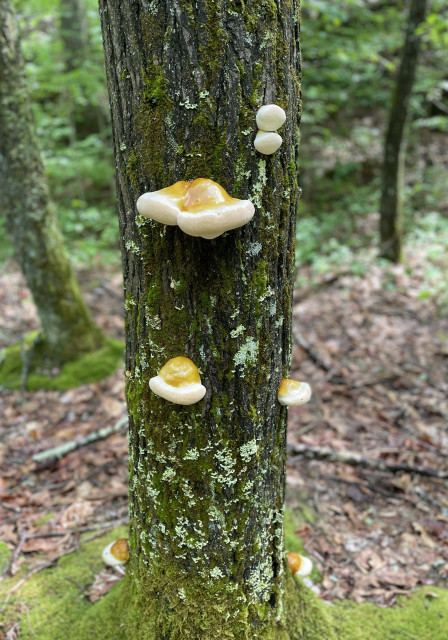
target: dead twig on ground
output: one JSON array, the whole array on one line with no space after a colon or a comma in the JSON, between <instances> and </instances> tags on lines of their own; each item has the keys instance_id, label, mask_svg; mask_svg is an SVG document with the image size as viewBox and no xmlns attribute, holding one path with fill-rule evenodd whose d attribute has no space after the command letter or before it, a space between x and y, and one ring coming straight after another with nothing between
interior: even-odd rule
<instances>
[{"instance_id":1,"label":"dead twig on ground","mask_svg":"<svg viewBox=\"0 0 448 640\"><path fill-rule=\"evenodd\" d=\"M53 459L60 459L66 455L76 450L93 442L102 440L119 431L128 424L128 416L120 418L113 426L106 427L94 432L76 440L70 441L56 447L39 452L32 457L33 461L39 463L43 463Z\"/></svg>"},{"instance_id":2,"label":"dead twig on ground","mask_svg":"<svg viewBox=\"0 0 448 640\"><path fill-rule=\"evenodd\" d=\"M349 451L335 451L327 447L320 447L288 442L287 447L288 453L298 454L297 457L304 456L311 459L328 460L354 466L362 466L366 468L382 471L386 471L394 473L403 472L412 473L442 479L448 478L448 470L440 470L427 467L420 467L412 465L388 463L382 460L367 457L357 452ZM291 458L288 462L292 462L295 458Z\"/></svg>"}]
</instances>

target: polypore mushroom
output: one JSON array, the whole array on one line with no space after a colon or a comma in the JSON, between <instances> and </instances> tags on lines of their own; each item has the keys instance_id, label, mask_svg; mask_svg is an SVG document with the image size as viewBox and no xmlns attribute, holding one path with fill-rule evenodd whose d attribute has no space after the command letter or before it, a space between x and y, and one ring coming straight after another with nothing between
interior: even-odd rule
<instances>
[{"instance_id":1,"label":"polypore mushroom","mask_svg":"<svg viewBox=\"0 0 448 640\"><path fill-rule=\"evenodd\" d=\"M195 364L188 357L178 356L168 361L159 372L158 375L150 379L149 384L152 391L163 398L176 404L185 405L191 405L201 400L206 393L206 389L201 383L199 372Z\"/></svg>"},{"instance_id":2,"label":"polypore mushroom","mask_svg":"<svg viewBox=\"0 0 448 640\"><path fill-rule=\"evenodd\" d=\"M137 209L140 214L145 217L150 218L167 225L176 225L179 212L189 187L191 183L184 181L179 181L169 187L157 191L145 193L138 198L137 203Z\"/></svg>"},{"instance_id":3,"label":"polypore mushroom","mask_svg":"<svg viewBox=\"0 0 448 640\"><path fill-rule=\"evenodd\" d=\"M289 379L282 379L278 392L278 401L285 406L299 406L305 404L310 400L312 392L309 383L301 382Z\"/></svg>"},{"instance_id":4,"label":"polypore mushroom","mask_svg":"<svg viewBox=\"0 0 448 640\"><path fill-rule=\"evenodd\" d=\"M280 135L272 131L267 131L259 130L256 135L254 143L256 150L265 155L270 155L279 149L282 143L282 139Z\"/></svg>"},{"instance_id":5,"label":"polypore mushroom","mask_svg":"<svg viewBox=\"0 0 448 640\"><path fill-rule=\"evenodd\" d=\"M269 104L261 107L258 111L256 117L256 122L259 129L266 132L270 132L275 131L283 125L286 119L286 113L282 108L275 104Z\"/></svg>"},{"instance_id":6,"label":"polypore mushroom","mask_svg":"<svg viewBox=\"0 0 448 640\"><path fill-rule=\"evenodd\" d=\"M294 552L289 552L286 554L287 558L289 567L291 569L293 576L297 575L301 576L305 576L309 575L312 571L313 566L310 559L299 554Z\"/></svg>"},{"instance_id":7,"label":"polypore mushroom","mask_svg":"<svg viewBox=\"0 0 448 640\"><path fill-rule=\"evenodd\" d=\"M102 558L105 564L112 566L117 566L125 564L129 559L129 550L128 539L124 538L115 541L111 543L105 547L102 553Z\"/></svg>"},{"instance_id":8,"label":"polypore mushroom","mask_svg":"<svg viewBox=\"0 0 448 640\"><path fill-rule=\"evenodd\" d=\"M251 220L254 214L254 206L250 201L233 198L217 183L209 179L199 178L191 182L180 181L171 186L158 191L143 194L137 201L137 209L141 215L169 225L177 224L187 234L208 239L214 239L226 231L242 226Z\"/></svg>"}]
</instances>

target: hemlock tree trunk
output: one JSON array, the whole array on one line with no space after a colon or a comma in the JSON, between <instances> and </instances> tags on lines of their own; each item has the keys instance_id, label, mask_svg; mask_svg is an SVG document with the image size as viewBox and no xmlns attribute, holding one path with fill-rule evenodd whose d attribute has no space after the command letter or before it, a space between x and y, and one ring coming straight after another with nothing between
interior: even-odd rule
<instances>
[{"instance_id":1,"label":"hemlock tree trunk","mask_svg":"<svg viewBox=\"0 0 448 640\"><path fill-rule=\"evenodd\" d=\"M405 147L405 130L409 101L414 83L421 40L416 31L425 19L428 4L427 0L411 0L405 41L391 108L385 142L382 176L382 188L380 208L380 256L394 262L399 262L401 258L402 230L402 218Z\"/></svg>"},{"instance_id":2,"label":"hemlock tree trunk","mask_svg":"<svg viewBox=\"0 0 448 640\"><path fill-rule=\"evenodd\" d=\"M286 411L276 400L281 378L288 376L290 366L295 224L298 203L297 164L300 93L299 12L298 0L213 1L205 0L99 0L115 143L122 252L126 295L127 367L127 399L130 421L130 528L131 561L127 578L136 617L128 630L129 637L157 639L302 638L329 640L333 635L316 604L302 607L309 595L295 584L284 564L283 515L286 449ZM232 196L251 199L257 210L250 224L210 241L185 235L178 227L170 227L136 216L136 199L145 191L166 187L178 180L192 180L202 176L219 182ZM187 355L198 365L207 393L204 400L189 407L174 405L151 393L147 383L168 359L180 355ZM287 114L281 149L272 156L262 156L252 148L256 132L255 115L260 105L273 102L282 106Z\"/></svg>"},{"instance_id":3,"label":"hemlock tree trunk","mask_svg":"<svg viewBox=\"0 0 448 640\"><path fill-rule=\"evenodd\" d=\"M24 65L20 49L19 36L10 0L0 0L0 200L2 212L6 219L6 225L12 240L15 256L24 274L38 311L44 335L43 352L52 363L59 364L74 359L83 353L97 349L103 344L103 335L93 323L81 295L63 247L63 242L49 196L42 163L38 149L31 107L27 90Z\"/></svg>"}]
</instances>

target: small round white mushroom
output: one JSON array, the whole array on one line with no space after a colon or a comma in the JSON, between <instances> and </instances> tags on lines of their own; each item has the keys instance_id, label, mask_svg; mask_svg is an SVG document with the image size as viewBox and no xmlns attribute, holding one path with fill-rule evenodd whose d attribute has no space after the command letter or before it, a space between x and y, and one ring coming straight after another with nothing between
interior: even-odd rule
<instances>
[{"instance_id":1,"label":"small round white mushroom","mask_svg":"<svg viewBox=\"0 0 448 640\"><path fill-rule=\"evenodd\" d=\"M279 106L275 104L269 104L261 107L258 111L256 117L256 122L259 129L266 132L275 131L285 123L286 117L285 111Z\"/></svg>"},{"instance_id":2,"label":"small round white mushroom","mask_svg":"<svg viewBox=\"0 0 448 640\"><path fill-rule=\"evenodd\" d=\"M110 543L110 544L105 547L102 553L102 558L105 564L112 566L117 566L124 565L129 559L129 547L127 538L122 538Z\"/></svg>"},{"instance_id":3,"label":"small round white mushroom","mask_svg":"<svg viewBox=\"0 0 448 640\"><path fill-rule=\"evenodd\" d=\"M283 141L281 136L275 132L271 131L267 131L259 130L256 135L254 142L255 149L261 153L265 155L270 155L279 149Z\"/></svg>"},{"instance_id":4,"label":"small round white mushroom","mask_svg":"<svg viewBox=\"0 0 448 640\"><path fill-rule=\"evenodd\" d=\"M279 403L285 406L299 406L305 404L310 400L312 393L311 387L308 383L295 381L290 379L282 379L278 392L278 399Z\"/></svg>"},{"instance_id":5,"label":"small round white mushroom","mask_svg":"<svg viewBox=\"0 0 448 640\"><path fill-rule=\"evenodd\" d=\"M206 393L206 389L201 383L199 372L195 364L187 357L179 356L168 361L159 372L158 375L150 379L149 384L152 391L161 397L173 403L183 405L190 405L200 401Z\"/></svg>"}]
</instances>

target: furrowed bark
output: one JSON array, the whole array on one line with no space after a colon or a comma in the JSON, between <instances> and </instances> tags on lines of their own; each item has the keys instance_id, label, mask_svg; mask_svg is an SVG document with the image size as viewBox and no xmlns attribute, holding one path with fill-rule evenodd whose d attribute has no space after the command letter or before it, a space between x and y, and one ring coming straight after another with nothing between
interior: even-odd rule
<instances>
[{"instance_id":1,"label":"furrowed bark","mask_svg":"<svg viewBox=\"0 0 448 640\"><path fill-rule=\"evenodd\" d=\"M81 354L99 348L103 342L102 332L93 324L88 310L83 300L66 255L54 210L50 200L42 163L38 149L31 106L27 90L24 65L20 49L19 35L10 0L0 0L0 200L6 220L6 227L11 236L15 256L24 274L37 308L44 334L44 343L41 350L52 364L60 364L77 358Z\"/></svg>"},{"instance_id":2,"label":"furrowed bark","mask_svg":"<svg viewBox=\"0 0 448 640\"><path fill-rule=\"evenodd\" d=\"M130 477L131 567L128 575L140 638L177 638L299 638L299 630L286 630L284 617L288 615L283 539L286 413L276 400L280 379L287 376L290 364L295 222L298 201L297 162L300 101L299 8L297 0L265 0L248 2L171 0L162 2L99 0L116 153L119 212L126 297L127 367L127 399L130 423ZM187 236L179 229L138 217L135 204L140 193L204 176L220 183L232 196L251 199L257 210L250 224L211 241ZM173 405L149 392L148 382L169 358L187 354L198 366L207 392L203 402L187 407ZM256 110L270 101L281 105L287 112L281 149L271 157L259 155L253 148ZM293 603L294 615L298 617L298 603Z\"/></svg>"}]
</instances>

